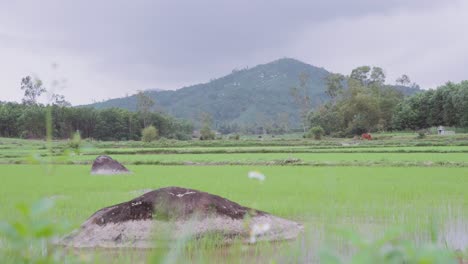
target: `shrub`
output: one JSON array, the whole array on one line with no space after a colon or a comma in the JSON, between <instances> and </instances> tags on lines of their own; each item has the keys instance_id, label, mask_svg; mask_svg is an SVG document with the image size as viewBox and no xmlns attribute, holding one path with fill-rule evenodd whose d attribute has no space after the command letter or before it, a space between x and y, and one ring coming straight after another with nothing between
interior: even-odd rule
<instances>
[{"instance_id":1,"label":"shrub","mask_svg":"<svg viewBox=\"0 0 468 264\"><path fill-rule=\"evenodd\" d=\"M335 131L337 132L332 132L331 135L331 137L336 138L345 138L350 136L345 132L343 131Z\"/></svg>"},{"instance_id":2,"label":"shrub","mask_svg":"<svg viewBox=\"0 0 468 264\"><path fill-rule=\"evenodd\" d=\"M148 143L153 141L157 139L158 137L158 131L155 127L151 125L152 126L147 127L142 130L142 141Z\"/></svg>"},{"instance_id":3,"label":"shrub","mask_svg":"<svg viewBox=\"0 0 468 264\"><path fill-rule=\"evenodd\" d=\"M75 150L78 150L81 144L81 136L79 131L78 131L74 133L69 143L69 147Z\"/></svg>"},{"instance_id":4,"label":"shrub","mask_svg":"<svg viewBox=\"0 0 468 264\"><path fill-rule=\"evenodd\" d=\"M314 137L314 139L319 140L321 139L325 132L323 128L320 126L314 126L309 130L308 137L310 138Z\"/></svg>"},{"instance_id":5,"label":"shrub","mask_svg":"<svg viewBox=\"0 0 468 264\"><path fill-rule=\"evenodd\" d=\"M240 135L238 134L233 134L235 135L230 135L229 138L231 140L239 140L240 139Z\"/></svg>"},{"instance_id":6,"label":"shrub","mask_svg":"<svg viewBox=\"0 0 468 264\"><path fill-rule=\"evenodd\" d=\"M34 138L29 131L22 131L20 134L20 138L23 139L30 139Z\"/></svg>"},{"instance_id":7,"label":"shrub","mask_svg":"<svg viewBox=\"0 0 468 264\"><path fill-rule=\"evenodd\" d=\"M200 135L200 140L214 140L215 138L215 133L211 131L211 129L207 126L206 126L202 128L200 132L201 136Z\"/></svg>"},{"instance_id":8,"label":"shrub","mask_svg":"<svg viewBox=\"0 0 468 264\"><path fill-rule=\"evenodd\" d=\"M426 136L426 131L422 130L420 130L419 129L417 138L420 139L424 139Z\"/></svg>"},{"instance_id":9,"label":"shrub","mask_svg":"<svg viewBox=\"0 0 468 264\"><path fill-rule=\"evenodd\" d=\"M178 140L182 140L185 141L190 140L192 139L191 135L179 132L177 132L176 131L175 136L174 138Z\"/></svg>"}]
</instances>

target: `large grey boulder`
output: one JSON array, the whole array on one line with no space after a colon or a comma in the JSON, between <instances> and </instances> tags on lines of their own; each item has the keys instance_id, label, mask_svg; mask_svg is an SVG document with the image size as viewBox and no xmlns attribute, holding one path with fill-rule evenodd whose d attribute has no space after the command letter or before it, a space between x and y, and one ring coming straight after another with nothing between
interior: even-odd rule
<instances>
[{"instance_id":1,"label":"large grey boulder","mask_svg":"<svg viewBox=\"0 0 468 264\"><path fill-rule=\"evenodd\" d=\"M80 228L62 240L61 244L73 247L104 247L108 248L121 247L150 248L158 246L154 238L175 240L188 237L199 238L209 234L216 234L221 236L224 243L230 243L236 239L240 239L245 242L281 240L295 239L302 229L301 225L295 222L274 216L261 211L245 207L219 196L195 190L177 187L168 187L155 190L147 193L130 201L104 208L93 214Z\"/></svg>"},{"instance_id":2,"label":"large grey boulder","mask_svg":"<svg viewBox=\"0 0 468 264\"><path fill-rule=\"evenodd\" d=\"M131 173L129 170L117 161L108 156L102 155L97 157L93 163L91 171L91 174L106 175L123 174L127 174Z\"/></svg>"}]
</instances>

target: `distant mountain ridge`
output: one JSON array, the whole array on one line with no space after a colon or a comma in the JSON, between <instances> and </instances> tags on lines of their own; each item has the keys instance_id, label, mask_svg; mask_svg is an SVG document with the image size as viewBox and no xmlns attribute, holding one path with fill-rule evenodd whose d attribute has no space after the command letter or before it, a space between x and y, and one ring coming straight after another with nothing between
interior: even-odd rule
<instances>
[{"instance_id":1,"label":"distant mountain ridge","mask_svg":"<svg viewBox=\"0 0 468 264\"><path fill-rule=\"evenodd\" d=\"M202 113L210 113L215 127L222 124L230 124L249 125L275 122L278 118L286 119L291 127L299 127L299 118L298 109L290 92L291 87L299 86L299 74L306 73L310 76L307 85L307 89L312 102L313 108L328 100L325 92L326 88L325 81L330 72L322 68L307 64L297 60L288 58L283 58L272 62L241 70L235 70L226 76L203 83L181 88L173 91L163 90L150 90L145 93L156 101L155 109L177 117L190 120L197 124ZM114 107L137 110L137 98L135 94L127 97L86 105L100 109Z\"/></svg>"}]
</instances>

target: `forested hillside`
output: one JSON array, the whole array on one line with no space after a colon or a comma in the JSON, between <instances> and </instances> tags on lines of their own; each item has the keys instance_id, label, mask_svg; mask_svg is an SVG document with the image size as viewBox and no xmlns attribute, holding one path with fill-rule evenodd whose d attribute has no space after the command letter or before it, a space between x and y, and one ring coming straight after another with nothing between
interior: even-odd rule
<instances>
[{"instance_id":1,"label":"forested hillside","mask_svg":"<svg viewBox=\"0 0 468 264\"><path fill-rule=\"evenodd\" d=\"M307 87L313 107L325 101L325 79L330 73L324 69L312 66L293 59L281 59L273 62L248 69L235 70L229 75L205 83L182 88L175 91L147 91L146 94L156 101L155 108L177 117L192 120L195 124L199 123L200 117L204 112L211 115L215 127L225 124L261 124L280 119L288 124L297 126L299 122L297 110L290 92L291 87L298 85L300 74L305 72L308 76ZM119 107L131 110L137 110L137 98L135 95L125 98L115 99L90 105L97 108Z\"/></svg>"},{"instance_id":2,"label":"forested hillside","mask_svg":"<svg viewBox=\"0 0 468 264\"><path fill-rule=\"evenodd\" d=\"M213 126L219 130L228 131L239 129L239 127L256 129L260 127L297 128L301 126L301 112L300 107L291 92L291 88L301 86L300 76L304 76L304 93L310 100L310 108L313 109L329 100L326 94L326 79L331 74L327 70L304 63L294 59L285 58L251 68L235 70L230 74L203 84L199 84L172 91L146 91L145 94L152 98L156 103L153 109L181 118L191 120L197 127L200 122L202 114L207 113L212 116ZM133 111L137 110L137 94L128 97L115 99L88 105L100 109L114 107L125 108ZM411 94L419 90L401 86L396 88L401 90L406 94Z\"/></svg>"}]
</instances>

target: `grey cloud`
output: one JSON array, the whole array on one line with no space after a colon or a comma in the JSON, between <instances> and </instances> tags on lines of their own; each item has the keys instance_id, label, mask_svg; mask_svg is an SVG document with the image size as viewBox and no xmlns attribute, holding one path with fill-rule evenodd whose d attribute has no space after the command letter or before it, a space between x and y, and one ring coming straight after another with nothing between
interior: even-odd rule
<instances>
[{"instance_id":1,"label":"grey cloud","mask_svg":"<svg viewBox=\"0 0 468 264\"><path fill-rule=\"evenodd\" d=\"M14 4L10 3L2 9L13 24L18 25L26 32L34 32L44 36L39 44L102 56L107 60L123 63L139 63L143 62L173 64L203 59L221 62L232 57L245 56L269 46L284 44L296 32L308 24L321 22L339 17L358 16L378 12L387 12L405 5L411 8L429 6L428 1L374 1L370 0L350 1L223 1L65 1L57 0Z\"/></svg>"},{"instance_id":2,"label":"grey cloud","mask_svg":"<svg viewBox=\"0 0 468 264\"><path fill-rule=\"evenodd\" d=\"M326 48L328 34L316 28L329 25L339 21L354 21L362 17L377 16L387 17L399 12L416 13L458 3L456 1L390 0L386 1L364 0L301 1L249 0L227 1L206 0L194 1L80 1L62 0L40 1L0 1L0 49L7 47L31 53L41 58L50 58L49 64L57 59L63 64L81 64L76 69L84 72L70 72L76 83L86 76L96 81L92 89L111 90L102 86L111 84L115 81L114 88L121 96L125 92L148 88L176 88L181 85L204 81L228 72L231 68L262 63L281 57L294 55L298 59L306 58L308 63L339 68L326 62L326 58L320 58L321 65L309 56L316 53L313 47ZM302 36L306 44L313 38L311 47L297 44ZM312 28L316 35L304 35ZM82 85L93 85L92 81L86 80ZM88 100L82 95L77 102ZM360 54L358 47L351 51ZM332 55L329 61L337 61ZM349 30L363 30L358 28Z\"/></svg>"}]
</instances>

